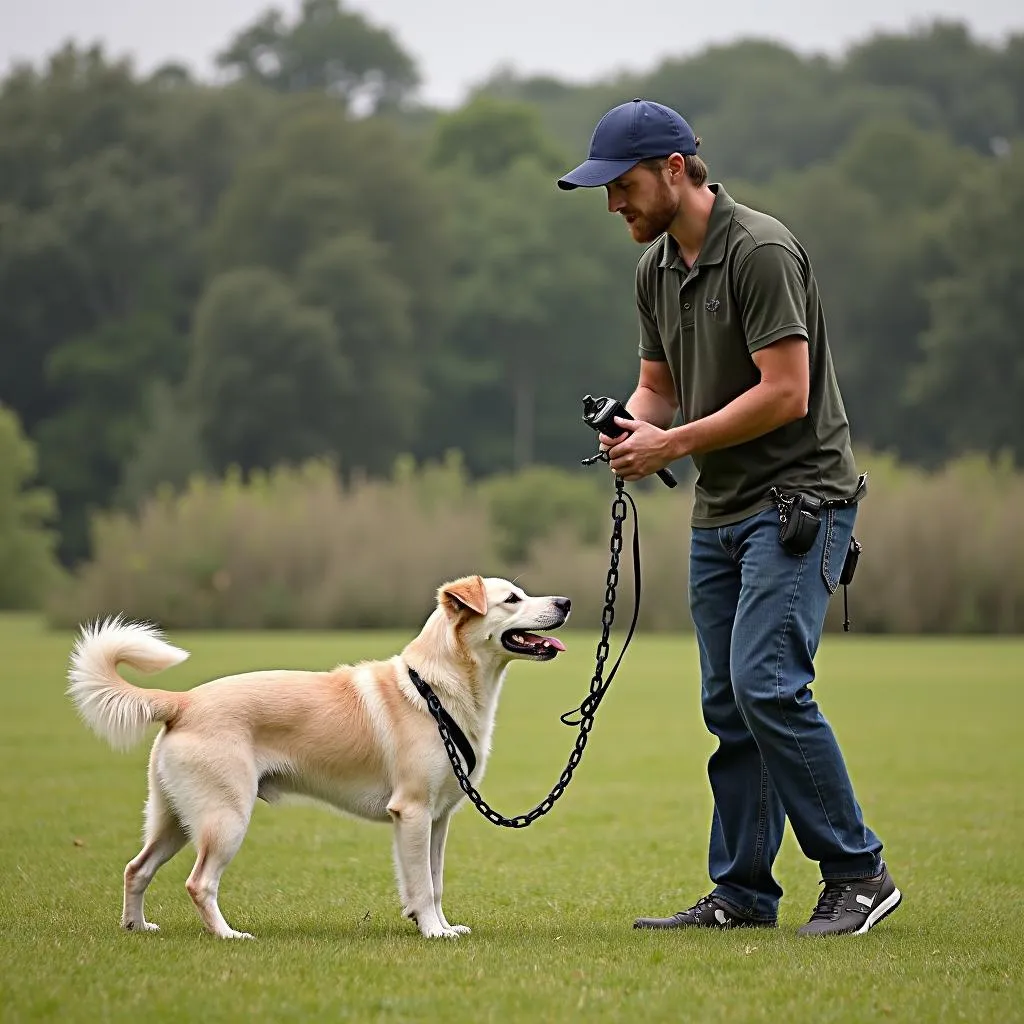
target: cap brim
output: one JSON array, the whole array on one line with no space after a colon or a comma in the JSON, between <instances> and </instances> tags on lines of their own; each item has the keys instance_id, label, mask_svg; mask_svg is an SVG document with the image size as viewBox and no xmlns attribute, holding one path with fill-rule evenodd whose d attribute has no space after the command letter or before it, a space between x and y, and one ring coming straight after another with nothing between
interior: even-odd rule
<instances>
[{"instance_id":1,"label":"cap brim","mask_svg":"<svg viewBox=\"0 0 1024 1024\"><path fill-rule=\"evenodd\" d=\"M609 159L588 159L557 181L558 187L564 190L569 190L579 187L596 187L606 185L635 166L640 159L613 160Z\"/></svg>"}]
</instances>

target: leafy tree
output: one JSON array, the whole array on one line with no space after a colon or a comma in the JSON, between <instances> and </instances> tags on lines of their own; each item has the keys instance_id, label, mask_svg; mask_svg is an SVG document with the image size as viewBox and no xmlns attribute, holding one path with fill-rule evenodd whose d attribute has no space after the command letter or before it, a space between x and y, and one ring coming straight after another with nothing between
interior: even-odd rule
<instances>
[{"instance_id":1,"label":"leafy tree","mask_svg":"<svg viewBox=\"0 0 1024 1024\"><path fill-rule=\"evenodd\" d=\"M857 445L868 447L900 447L904 414L902 395L908 371L915 357L914 338L927 322L927 312L920 289L923 278L917 263L921 256L921 227L915 222L904 231L894 231L879 196L843 175L837 166L829 166L777 177L769 188L756 189L737 184L733 197L780 218L793 231L811 259L825 311L833 360Z\"/></svg>"},{"instance_id":2,"label":"leafy tree","mask_svg":"<svg viewBox=\"0 0 1024 1024\"><path fill-rule=\"evenodd\" d=\"M0 296L0 337L0 387L28 430L60 406L59 396L48 393L45 366L51 352L64 341L93 328L109 313L122 313L139 290L135 282L148 271L141 237L160 235L161 248L169 253L179 251L167 238L181 220L166 182L155 181L147 172L146 157L152 153L154 97L134 83L125 64L107 64L99 50L82 52L70 47L53 56L45 74L22 67L0 86ZM108 269L103 260L109 255L120 263Z\"/></svg>"},{"instance_id":3,"label":"leafy tree","mask_svg":"<svg viewBox=\"0 0 1024 1024\"><path fill-rule=\"evenodd\" d=\"M998 59L997 74L1009 92L1016 114L1013 134L1017 136L1024 135L1024 31L1009 35L1002 53Z\"/></svg>"},{"instance_id":4,"label":"leafy tree","mask_svg":"<svg viewBox=\"0 0 1024 1024\"><path fill-rule=\"evenodd\" d=\"M484 469L526 465L538 459L551 459L556 450L538 439L549 409L559 425L556 431L565 452L565 423L578 421L580 396L608 377L609 365L635 379L635 319L632 295L633 270L640 251L624 237L616 236L603 204L592 196L567 195L555 189L553 176L531 160L516 161L501 178L466 181L462 186L455 278L451 343L463 362L475 368L476 378L459 398L467 405L462 420L480 423L475 454ZM444 446L460 445L459 436L446 436Z\"/></svg>"},{"instance_id":5,"label":"leafy tree","mask_svg":"<svg viewBox=\"0 0 1024 1024\"><path fill-rule=\"evenodd\" d=\"M266 150L242 165L221 203L209 239L211 263L215 272L240 266L265 266L293 276L305 256L333 238L360 230L389 250L391 271L407 286L411 296L410 313L422 333L430 335L444 301L444 283L449 260L439 215L440 195L416 162L410 160L408 145L393 126L382 119L355 121L343 119L323 100L306 98L287 103L292 116L282 117Z\"/></svg>"},{"instance_id":6,"label":"leafy tree","mask_svg":"<svg viewBox=\"0 0 1024 1024\"><path fill-rule=\"evenodd\" d=\"M964 182L980 170L981 158L972 150L951 143L947 135L937 130L926 131L916 127L903 118L890 115L866 119L861 122L848 142L835 156L833 165L853 183L873 195L887 217L899 217L925 209L936 209L948 200Z\"/></svg>"},{"instance_id":7,"label":"leafy tree","mask_svg":"<svg viewBox=\"0 0 1024 1024\"><path fill-rule=\"evenodd\" d=\"M903 34L879 33L850 49L845 61L845 73L862 81L888 88L910 88L928 95L942 112L949 134L960 142L972 145L981 152L989 152L992 138L1012 135L1024 114L1018 111L1003 75L1003 61L993 48L974 40L965 24L938 19L915 31Z\"/></svg>"},{"instance_id":8,"label":"leafy tree","mask_svg":"<svg viewBox=\"0 0 1024 1024\"><path fill-rule=\"evenodd\" d=\"M198 224L205 225L213 218L222 195L233 181L240 164L253 154L265 148L279 120L291 113L286 104L256 85L244 82L215 87L186 81L176 82L170 90L165 80L155 73L146 84L159 92L162 106L152 160L155 170L178 181Z\"/></svg>"},{"instance_id":9,"label":"leafy tree","mask_svg":"<svg viewBox=\"0 0 1024 1024\"><path fill-rule=\"evenodd\" d=\"M142 164L153 150L154 124L160 105L159 92L139 86L127 61L109 61L100 46L83 50L69 44L52 55L43 72L24 65L17 68L0 87L0 199L32 211L48 203L53 195L54 182L51 175L114 145L126 148Z\"/></svg>"},{"instance_id":10,"label":"leafy tree","mask_svg":"<svg viewBox=\"0 0 1024 1024\"><path fill-rule=\"evenodd\" d=\"M199 415L201 442L217 472L235 464L244 471L336 452L341 441L347 400L354 389L350 367L339 350L336 325L328 312L302 304L288 283L270 270L255 268L226 272L212 281L197 309L188 382L190 396ZM358 444L355 435L348 431L348 444Z\"/></svg>"},{"instance_id":11,"label":"leafy tree","mask_svg":"<svg viewBox=\"0 0 1024 1024\"><path fill-rule=\"evenodd\" d=\"M211 214L241 155L260 144L274 98L256 87L202 88L171 72L139 80L127 63L108 61L99 47L84 51L70 45L53 56L41 71L22 66L0 85L0 396L18 411L25 428L38 443L43 477L57 494L61 511L62 557L71 560L86 552L88 507L105 504L118 483L122 462L134 448L145 392L154 378L177 382L184 372L191 311L201 287L200 226Z\"/></svg>"},{"instance_id":12,"label":"leafy tree","mask_svg":"<svg viewBox=\"0 0 1024 1024\"><path fill-rule=\"evenodd\" d=\"M7 339L0 361L19 393L3 396L17 406L37 443L44 477L57 494L62 513L63 555L73 558L86 544L85 507L104 502L117 482L120 462L131 448L145 381L153 375L180 375L185 363L184 326L189 292L195 287L194 228L187 205L175 181L145 174L134 154L113 146L49 174L53 195L49 204L35 211L6 206L7 229L0 238L0 289L12 299L0 305L0 327Z\"/></svg>"},{"instance_id":13,"label":"leafy tree","mask_svg":"<svg viewBox=\"0 0 1024 1024\"><path fill-rule=\"evenodd\" d=\"M269 11L240 33L216 59L219 66L280 92L324 91L351 107L360 107L371 113L399 106L417 88L419 77L412 59L403 51L389 31L371 25L362 15L345 9L338 0L303 0L298 20L289 26L278 9Z\"/></svg>"},{"instance_id":14,"label":"leafy tree","mask_svg":"<svg viewBox=\"0 0 1024 1024\"><path fill-rule=\"evenodd\" d=\"M532 157L546 170L555 175L563 170L567 159L544 131L539 114L534 107L520 102L504 100L483 94L477 96L457 111L442 116L436 125L431 148L430 160L433 166L443 168L463 163L470 172L486 176L495 176L506 170L515 160L524 157Z\"/></svg>"},{"instance_id":15,"label":"leafy tree","mask_svg":"<svg viewBox=\"0 0 1024 1024\"><path fill-rule=\"evenodd\" d=\"M356 383L345 401L344 418L346 425L344 463L374 472L388 471L396 453L413 444L426 396L422 385L418 337L411 315L412 303L408 286L392 273L389 249L364 233L352 233L331 239L306 257L296 274L296 287L301 301L329 310L338 329L338 342Z\"/></svg>"},{"instance_id":16,"label":"leafy tree","mask_svg":"<svg viewBox=\"0 0 1024 1024\"><path fill-rule=\"evenodd\" d=\"M31 488L37 469L34 446L23 434L19 420L12 410L0 405L0 609L36 607L56 578L58 569L54 557L56 534L48 527L55 517L56 505L52 493L44 488Z\"/></svg>"},{"instance_id":17,"label":"leafy tree","mask_svg":"<svg viewBox=\"0 0 1024 1024\"><path fill-rule=\"evenodd\" d=\"M183 489L193 475L209 473L209 465L201 438L201 424L198 414L181 388L174 388L158 379L149 390L142 424L136 438L134 449L123 465L120 482L115 496L115 504L133 509L162 485L168 485L177 490Z\"/></svg>"},{"instance_id":18,"label":"leafy tree","mask_svg":"<svg viewBox=\"0 0 1024 1024\"><path fill-rule=\"evenodd\" d=\"M949 271L925 288L931 314L929 327L921 334L921 358L910 381L910 394L918 410L927 413L951 451L973 450L993 454L1006 449L1019 461L1024 459L1024 349L1021 343L1021 326L1024 322L1024 251L1020 244L1020 225L1024 223L1024 146L1018 141L1007 158L993 164L963 189L950 209L943 241Z\"/></svg>"}]
</instances>

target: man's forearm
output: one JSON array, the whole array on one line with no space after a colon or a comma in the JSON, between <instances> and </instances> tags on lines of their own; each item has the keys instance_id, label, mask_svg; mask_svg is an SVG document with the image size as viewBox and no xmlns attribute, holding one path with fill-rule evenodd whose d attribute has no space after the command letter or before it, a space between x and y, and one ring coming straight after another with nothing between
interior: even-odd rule
<instances>
[{"instance_id":1,"label":"man's forearm","mask_svg":"<svg viewBox=\"0 0 1024 1024\"><path fill-rule=\"evenodd\" d=\"M806 409L790 389L776 387L762 381L714 413L673 429L682 455L699 454L744 443L806 415Z\"/></svg>"},{"instance_id":2,"label":"man's forearm","mask_svg":"<svg viewBox=\"0 0 1024 1024\"><path fill-rule=\"evenodd\" d=\"M634 419L650 423L662 429L669 429L675 417L676 407L675 403L667 399L656 391L641 385L633 393L625 405Z\"/></svg>"}]
</instances>

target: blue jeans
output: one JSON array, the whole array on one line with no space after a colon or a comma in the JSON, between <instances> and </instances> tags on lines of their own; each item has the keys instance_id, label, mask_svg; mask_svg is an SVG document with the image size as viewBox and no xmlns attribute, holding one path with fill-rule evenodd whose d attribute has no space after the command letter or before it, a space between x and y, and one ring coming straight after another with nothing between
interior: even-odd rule
<instances>
[{"instance_id":1,"label":"blue jeans","mask_svg":"<svg viewBox=\"0 0 1024 1024\"><path fill-rule=\"evenodd\" d=\"M782 890L771 873L788 817L804 855L820 864L822 878L873 876L881 869L881 841L866 825L834 733L811 694L815 658L830 597L835 592L855 522L857 506L825 511L814 547L804 556L789 555L778 542L779 517L774 507L729 527L692 529L689 600L699 648L704 720L719 743L707 766L714 802L708 864L716 895L753 919L775 920Z\"/></svg>"}]
</instances>

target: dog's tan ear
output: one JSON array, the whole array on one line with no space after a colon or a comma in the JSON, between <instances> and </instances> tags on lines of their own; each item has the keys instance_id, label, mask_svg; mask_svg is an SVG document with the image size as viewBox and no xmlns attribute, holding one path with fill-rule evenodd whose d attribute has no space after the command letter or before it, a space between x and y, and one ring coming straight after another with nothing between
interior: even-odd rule
<instances>
[{"instance_id":1,"label":"dog's tan ear","mask_svg":"<svg viewBox=\"0 0 1024 1024\"><path fill-rule=\"evenodd\" d=\"M439 597L449 614L456 614L463 609L468 609L480 615L486 614L488 607L486 591L482 577L475 575L455 580L442 587L439 593Z\"/></svg>"}]
</instances>

